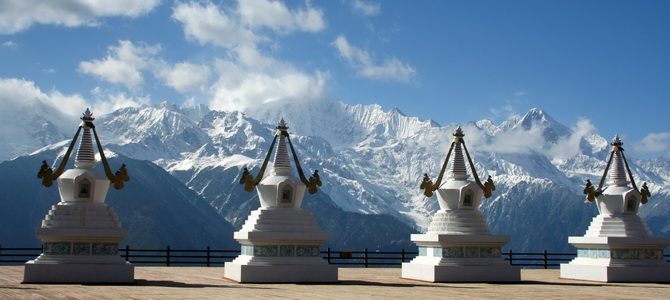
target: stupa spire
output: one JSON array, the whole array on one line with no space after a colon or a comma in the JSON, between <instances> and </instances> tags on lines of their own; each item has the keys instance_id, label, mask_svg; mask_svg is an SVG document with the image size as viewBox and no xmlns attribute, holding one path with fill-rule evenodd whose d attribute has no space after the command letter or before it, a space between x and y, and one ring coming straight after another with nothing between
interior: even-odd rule
<instances>
[{"instance_id":1,"label":"stupa spire","mask_svg":"<svg viewBox=\"0 0 670 300\"><path fill-rule=\"evenodd\" d=\"M467 179L469 176L467 170L463 153L462 145L461 141L463 140L464 134L460 126L458 126L453 135L457 141L454 146L454 155L451 160L451 166L449 171L450 177L458 180Z\"/></svg>"},{"instance_id":2,"label":"stupa spire","mask_svg":"<svg viewBox=\"0 0 670 300\"><path fill-rule=\"evenodd\" d=\"M95 119L89 109L88 107L81 118L82 122L80 126L83 128L83 131L75 159L75 167L86 169L95 167L95 156L92 139L91 133L91 129L94 127L93 122Z\"/></svg>"},{"instance_id":3,"label":"stupa spire","mask_svg":"<svg viewBox=\"0 0 670 300\"><path fill-rule=\"evenodd\" d=\"M279 140L277 145L273 162L273 168L272 173L278 175L284 175L289 174L292 170L286 140L287 135L288 137L288 128L287 124L283 118L278 123L277 129L278 131L277 133Z\"/></svg>"},{"instance_id":4,"label":"stupa spire","mask_svg":"<svg viewBox=\"0 0 670 300\"><path fill-rule=\"evenodd\" d=\"M622 153L623 149L622 147L623 143L617 134L610 145L612 146L613 158L613 164L612 169L609 175L610 182L608 183L618 186L626 186L629 182L626 176L626 170L624 166L624 162L622 157Z\"/></svg>"},{"instance_id":5,"label":"stupa spire","mask_svg":"<svg viewBox=\"0 0 670 300\"><path fill-rule=\"evenodd\" d=\"M83 132L75 159L75 165L76 169L92 169L96 164L93 143L93 136L95 140L106 177L110 180L115 189L120 189L124 187L124 182L129 181L129 177L124 163L116 173L112 172L107 161L101 144L98 138L95 127L93 123L94 119L88 107L81 118L82 121L63 158L60 163L59 167L54 171L44 160L36 177L42 179L42 184L47 187L52 186L54 180L58 179L65 170L66 165L75 146L81 132Z\"/></svg>"},{"instance_id":6,"label":"stupa spire","mask_svg":"<svg viewBox=\"0 0 670 300\"><path fill-rule=\"evenodd\" d=\"M274 138L258 174L255 178L245 166L240 183L244 185L244 190L251 193L258 184L263 180L265 172L271 158L273 149L276 150L274 154L273 165L271 171L272 175L279 176L290 176L292 169L287 144L291 149L292 156L296 166L300 182L307 186L307 191L311 194L316 194L318 186L322 184L317 169L309 179L305 176L289 135L287 124L283 118L278 123L276 132Z\"/></svg>"},{"instance_id":7,"label":"stupa spire","mask_svg":"<svg viewBox=\"0 0 670 300\"><path fill-rule=\"evenodd\" d=\"M467 171L465 158L467 158L467 162L469 165L476 183L483 191L486 198L488 198L492 195L492 191L496 189L490 175L486 181L482 183L478 176L464 141L464 133L459 125L453 134L454 138L452 142L441 170L434 184L426 172L419 189L424 190L424 195L430 198L435 190L439 189L442 184L442 180L447 170L448 163L451 162L451 167L447 176L448 178L456 180L466 180L469 176Z\"/></svg>"}]
</instances>

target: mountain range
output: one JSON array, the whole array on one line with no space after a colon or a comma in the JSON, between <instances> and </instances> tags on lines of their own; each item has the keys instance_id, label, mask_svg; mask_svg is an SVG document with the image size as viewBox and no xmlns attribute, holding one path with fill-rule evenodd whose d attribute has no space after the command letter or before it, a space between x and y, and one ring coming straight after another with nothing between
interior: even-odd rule
<instances>
[{"instance_id":1,"label":"mountain range","mask_svg":"<svg viewBox=\"0 0 670 300\"><path fill-rule=\"evenodd\" d=\"M299 101L274 101L252 111L216 111L205 106L181 107L167 102L151 106L123 108L97 118L95 122L105 148L119 161L128 161L132 180L126 189L110 193L109 200L131 232L128 243L141 243L142 238L157 237L150 245L184 242L184 246L218 242L223 246L235 245L229 232L240 228L250 211L259 206L256 193L245 193L238 183L242 168L247 167L256 174L267 151L279 119L284 118L289 124L289 131L304 169L308 172L318 169L324 184L318 194L306 197L303 207L313 212L324 229L332 235L327 246L338 248L367 247L371 249L410 248L409 235L426 229L431 217L438 208L436 199L424 197L418 187L424 173L435 179L443 162L457 124L441 125L433 121L407 116L397 109L385 111L378 105L348 105L336 100ZM573 251L566 237L584 233L596 211L595 205L583 203L582 189L586 179L599 180L610 149L607 140L580 127L569 128L553 119L541 109L532 109L523 116L514 116L497 125L487 119L462 124L466 143L480 178L490 174L498 187L492 197L484 200L481 208L495 234L512 235L512 242L507 246L516 251ZM64 141L75 132L77 122L35 107L21 110L22 118L34 123L21 131L21 139L4 138L8 143L0 151L1 188L13 186L7 178L18 177L32 193L0 196L0 203L18 201L37 215L29 220L10 219L12 223L34 228L49 206L35 204L47 198L56 201L55 189L43 191L34 177L41 159L52 161L62 153ZM641 160L628 158L636 181L647 182L652 192L651 201L640 209L640 215L646 218L655 236L670 237L670 222L667 217L670 195L670 162L664 158ZM143 214L167 223L187 207L194 212L182 216L177 226L168 226L157 221L151 226L138 221ZM202 240L191 240L178 234L161 238L161 232L202 232ZM126 213L119 207L135 202L146 203L145 209ZM0 230L0 245L7 239L21 240L16 236ZM11 175L14 169L28 169L21 177ZM114 202L116 195L138 200ZM0 132L11 132L9 125L4 125ZM156 201L141 201L143 197L155 197ZM25 149L44 147L31 153ZM218 229L205 229L208 223Z\"/></svg>"}]
</instances>

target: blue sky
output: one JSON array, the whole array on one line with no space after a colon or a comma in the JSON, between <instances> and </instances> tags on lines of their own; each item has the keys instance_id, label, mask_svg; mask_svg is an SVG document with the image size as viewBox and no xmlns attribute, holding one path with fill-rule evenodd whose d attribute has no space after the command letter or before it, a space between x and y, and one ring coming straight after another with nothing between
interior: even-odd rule
<instances>
[{"instance_id":1,"label":"blue sky","mask_svg":"<svg viewBox=\"0 0 670 300\"><path fill-rule=\"evenodd\" d=\"M119 107L168 101L179 104L204 103L215 109L246 109L280 98L297 99L335 98L351 105L379 103L386 110L396 107L408 115L448 124L489 118L497 125L512 114L522 114L537 106L568 127L589 121L594 131L609 139L619 133L638 157L655 157L670 154L670 129L666 117L670 110L670 1L374 1L370 0L288 1L254 0L241 1L77 0L51 1L25 0L0 0L0 90L6 95L37 98L54 103L67 114L79 115L83 106L90 106L97 112L107 112ZM4 96L0 101L20 101Z\"/></svg>"}]
</instances>

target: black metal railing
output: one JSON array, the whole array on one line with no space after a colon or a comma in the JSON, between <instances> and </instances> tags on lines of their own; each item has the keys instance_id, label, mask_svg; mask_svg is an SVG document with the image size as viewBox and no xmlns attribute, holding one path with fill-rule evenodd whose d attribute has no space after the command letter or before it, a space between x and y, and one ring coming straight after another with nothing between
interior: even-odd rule
<instances>
[{"instance_id":1,"label":"black metal railing","mask_svg":"<svg viewBox=\"0 0 670 300\"><path fill-rule=\"evenodd\" d=\"M125 260L137 265L190 266L223 266L225 262L231 261L240 254L240 250L225 250L211 249L208 245L207 249L173 249L169 246L163 249L135 249L126 246L119 249L119 255ZM408 251L404 249L400 251L369 251L367 247L361 251L335 251L328 247L325 251L321 251L321 255L328 263L344 267L399 267L403 262L408 262L418 255L418 252ZM515 252L509 250L502 254L504 259L516 266L547 269L558 267L562 263L566 263L575 258L576 253L551 253L546 250L539 252ZM43 249L39 247L33 248L3 248L0 244L0 265L18 265L35 258L41 254ZM670 262L670 255L665 255L665 259Z\"/></svg>"},{"instance_id":2,"label":"black metal railing","mask_svg":"<svg viewBox=\"0 0 670 300\"><path fill-rule=\"evenodd\" d=\"M33 259L40 255L43 249L41 247L37 248L3 248L0 244L0 265L22 264L29 260Z\"/></svg>"},{"instance_id":3,"label":"black metal railing","mask_svg":"<svg viewBox=\"0 0 670 300\"><path fill-rule=\"evenodd\" d=\"M370 267L399 266L404 262L408 262L416 256L418 252L405 251L407 250L401 248L401 251L369 251L367 247L362 251L334 251L327 247L327 250L321 252L322 256L327 260L329 264L333 264L343 266L362 266L366 268Z\"/></svg>"},{"instance_id":4,"label":"black metal railing","mask_svg":"<svg viewBox=\"0 0 670 300\"><path fill-rule=\"evenodd\" d=\"M540 267L546 269L553 267L558 267L562 263L567 263L576 257L577 253L549 253L546 249L539 253L534 253L514 252L510 249L505 253L503 253L503 257L508 256L504 259L508 261L513 265L524 267Z\"/></svg>"},{"instance_id":5,"label":"black metal railing","mask_svg":"<svg viewBox=\"0 0 670 300\"><path fill-rule=\"evenodd\" d=\"M240 250L215 250L208 246L206 249L172 249L169 245L164 249L131 249L128 245L124 248L119 249L120 256L131 263L141 265L163 265L167 266L176 265L210 266L223 265L226 261L231 261L240 254Z\"/></svg>"}]
</instances>

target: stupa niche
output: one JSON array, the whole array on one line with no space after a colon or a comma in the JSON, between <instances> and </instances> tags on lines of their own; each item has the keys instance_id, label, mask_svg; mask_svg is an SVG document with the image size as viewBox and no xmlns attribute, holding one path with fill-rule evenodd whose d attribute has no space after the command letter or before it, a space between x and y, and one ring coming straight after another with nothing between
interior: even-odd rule
<instances>
[{"instance_id":1,"label":"stupa niche","mask_svg":"<svg viewBox=\"0 0 670 300\"><path fill-rule=\"evenodd\" d=\"M82 118L82 122L58 168L55 172L44 161L38 175L44 186L50 187L55 179L58 183L60 202L52 206L36 233L43 243L43 252L37 259L26 262L24 272L24 282L29 283L128 283L134 281L134 267L118 255L118 244L127 235L113 209L104 203L111 181L117 189L122 188L125 181L130 180L124 165L115 175L111 172L95 130L91 112L87 109ZM63 172L79 135L83 131L74 163L75 168ZM91 132L93 133L106 174L93 169L96 164Z\"/></svg>"},{"instance_id":2,"label":"stupa niche","mask_svg":"<svg viewBox=\"0 0 670 300\"><path fill-rule=\"evenodd\" d=\"M624 155L623 143L617 135L611 144L612 148L606 168L597 188L588 180L583 193L587 195L586 202L596 202L599 213L592 221L583 237L569 237L568 242L577 248L577 257L567 264L561 264L560 273L563 278L610 282L670 282L670 264L665 261L663 251L670 243L669 238L654 238L644 220L637 213L639 206L646 203L651 195L645 183L638 189ZM608 186L603 190L603 186L609 172Z\"/></svg>"},{"instance_id":3,"label":"stupa niche","mask_svg":"<svg viewBox=\"0 0 670 300\"><path fill-rule=\"evenodd\" d=\"M434 184L426 174L421 185L425 195L430 198L436 190L440 209L433 217L426 234L411 234L411 240L418 246L419 255L410 262L402 264L402 278L434 282L520 282L520 268L512 266L502 258L501 248L511 240L509 236L493 235L483 215L479 210L482 196L490 197L495 187L491 178L484 183L480 181L464 142L464 135L459 125L454 134L454 138L437 180ZM476 182L469 180L464 152ZM447 181L442 184L442 179L450 162Z\"/></svg>"},{"instance_id":4,"label":"stupa niche","mask_svg":"<svg viewBox=\"0 0 670 300\"><path fill-rule=\"evenodd\" d=\"M277 127L277 131L258 176L254 178L245 168L240 184L244 184L246 191L251 192L256 187L261 207L252 212L240 230L234 233L234 237L241 245L241 255L231 262L225 263L224 276L229 279L240 282L337 282L338 271L336 267L328 264L320 255L320 247L328 238L328 234L323 232L310 212L300 208L305 190L314 195L321 183L317 170L308 180L305 176L290 139L286 122L282 118ZM276 143L276 149L271 174L263 179L263 176ZM292 176L292 169L287 144L290 146L299 177Z\"/></svg>"}]
</instances>

